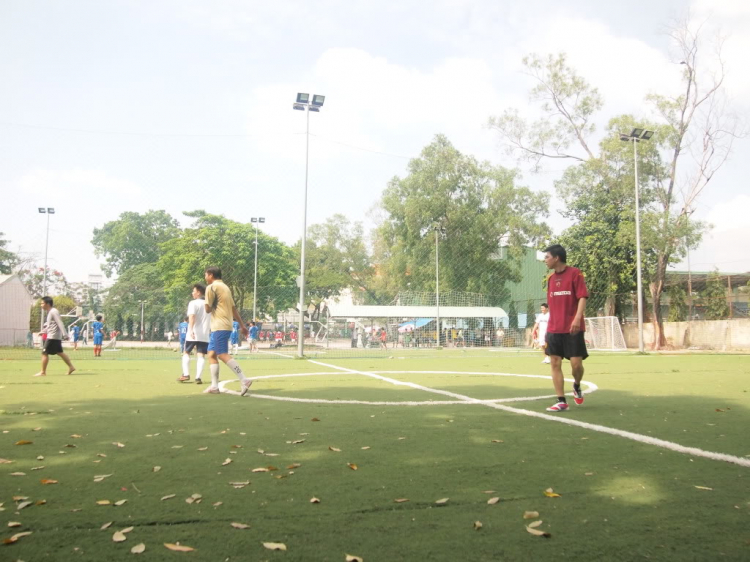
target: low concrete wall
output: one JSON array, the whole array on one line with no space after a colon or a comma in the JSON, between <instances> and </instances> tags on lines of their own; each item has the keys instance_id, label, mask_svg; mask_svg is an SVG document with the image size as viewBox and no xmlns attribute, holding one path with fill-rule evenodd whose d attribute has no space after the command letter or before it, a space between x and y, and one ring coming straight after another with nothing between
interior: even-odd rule
<instances>
[{"instance_id":1,"label":"low concrete wall","mask_svg":"<svg viewBox=\"0 0 750 562\"><path fill-rule=\"evenodd\" d=\"M733 319L727 320L680 322L664 322L665 334L669 347L675 349L700 349L725 351L738 350L750 350L750 319ZM638 339L637 324L629 323L623 326L623 332L627 348L638 348ZM650 322L644 324L644 339L647 349L653 341L653 327Z\"/></svg>"}]
</instances>

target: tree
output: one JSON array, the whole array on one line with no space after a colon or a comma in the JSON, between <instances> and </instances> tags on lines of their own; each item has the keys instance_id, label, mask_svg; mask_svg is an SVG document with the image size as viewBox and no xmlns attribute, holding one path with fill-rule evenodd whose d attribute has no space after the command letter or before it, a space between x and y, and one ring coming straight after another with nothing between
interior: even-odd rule
<instances>
[{"instance_id":1,"label":"tree","mask_svg":"<svg viewBox=\"0 0 750 562\"><path fill-rule=\"evenodd\" d=\"M705 318L708 320L720 320L728 317L729 313L729 306L727 298L727 289L717 269L707 275L705 287L700 293L700 299L705 311Z\"/></svg>"},{"instance_id":2,"label":"tree","mask_svg":"<svg viewBox=\"0 0 750 562\"><path fill-rule=\"evenodd\" d=\"M182 231L179 236L165 242L162 247L163 253L158 263L158 269L167 298L166 312L182 312L190 293L190 288L194 283L203 282L205 268L212 266L220 267L224 281L232 291L235 302L239 310L252 308L253 296L255 252L255 230L253 225L236 222L222 216L208 214L203 211L194 211L185 215L194 218L194 224ZM258 294L258 313L270 314L285 310L296 302L295 280L298 271L293 250L275 238L258 231Z\"/></svg>"},{"instance_id":3,"label":"tree","mask_svg":"<svg viewBox=\"0 0 750 562\"><path fill-rule=\"evenodd\" d=\"M104 256L106 262L102 269L108 278L114 273L119 274L137 265L145 263L155 263L162 254L161 245L165 242L179 235L180 230L178 222L163 210L150 210L145 213L123 212L117 220L108 222L101 229L94 229L92 242L97 256Z\"/></svg>"},{"instance_id":4,"label":"tree","mask_svg":"<svg viewBox=\"0 0 750 562\"><path fill-rule=\"evenodd\" d=\"M435 275L436 229L438 234L441 292L456 291L483 293L491 296L492 304L500 305L508 300L510 295L505 283L519 278L519 261L527 245L537 244L550 233L547 225L537 219L547 214L549 195L515 185L519 175L515 172L462 154L441 134L422 150L421 156L410 161L406 178L392 178L383 194L380 205L385 217L375 233L375 261L378 265L376 279L380 293L394 295L408 286L415 291L435 291Z\"/></svg>"},{"instance_id":5,"label":"tree","mask_svg":"<svg viewBox=\"0 0 750 562\"><path fill-rule=\"evenodd\" d=\"M131 267L122 274L108 291L103 303L103 311L108 323L116 329L116 318L127 319L134 318L140 326L141 310L141 301L145 301L145 317L152 322L166 315L167 299L163 280L156 264L152 263L145 263Z\"/></svg>"},{"instance_id":6,"label":"tree","mask_svg":"<svg viewBox=\"0 0 750 562\"><path fill-rule=\"evenodd\" d=\"M343 215L338 214L327 219L324 223L311 226L308 232L306 254L306 281L307 297L314 307L313 319L317 319L323 300L340 294L344 288L359 289L372 292L369 287L374 271L364 238L364 230L361 222L352 223ZM298 256L300 246L296 247Z\"/></svg>"},{"instance_id":7,"label":"tree","mask_svg":"<svg viewBox=\"0 0 750 562\"><path fill-rule=\"evenodd\" d=\"M667 267L682 258L686 250L699 242L706 225L691 219L695 201L727 158L734 138L739 134L739 123L727 110L723 98L723 66L706 80L698 81L697 56L700 49L700 30L694 31L688 22L682 22L673 28L672 37L679 50L684 67L683 94L674 97L653 95L648 98L659 110L664 122L652 128L657 132L651 143L639 143L639 179L645 187L642 207L642 235L645 249L643 272L649 287L655 336L653 346L657 350L665 345L660 304ZM607 158L616 152L603 146L600 154L596 155L589 146L588 138L594 130L592 123L595 112L603 106L599 93L568 66L563 54L543 59L535 54L523 59L527 70L537 83L531 91L531 97L547 115L531 125L512 110L490 119L489 126L500 134L508 151L523 161L530 161L534 170L538 170L546 159L564 159L580 163L577 170L566 172L558 187L563 192L572 185L580 187L566 200L578 222L566 235L568 244L577 244L575 255L583 259L594 258L588 265L603 263L603 255L613 243L624 242L608 259L610 275L597 272L595 281L611 294L622 293L631 276L632 256L628 256L627 216L617 219L614 207L586 206L576 215L575 203L591 200L594 190L603 193L617 188L618 176L602 172L611 164ZM679 158L692 151L696 166L693 170ZM620 118L611 122L626 126L626 119ZM591 192L581 179L588 176ZM618 177L623 186L628 185L625 177ZM606 305L609 311L617 304L610 302ZM627 213L632 204L620 207ZM604 274L607 281L598 278Z\"/></svg>"},{"instance_id":8,"label":"tree","mask_svg":"<svg viewBox=\"0 0 750 562\"><path fill-rule=\"evenodd\" d=\"M55 294L62 295L70 294L69 285L65 276L61 271L47 267L46 286L45 292L45 268L37 266L36 264L30 264L29 267L18 271L18 275L33 298L40 298L43 296Z\"/></svg>"},{"instance_id":9,"label":"tree","mask_svg":"<svg viewBox=\"0 0 750 562\"><path fill-rule=\"evenodd\" d=\"M684 287L680 283L670 284L667 290L669 301L669 305L668 322L681 322L686 320L688 315L687 293Z\"/></svg>"},{"instance_id":10,"label":"tree","mask_svg":"<svg viewBox=\"0 0 750 562\"><path fill-rule=\"evenodd\" d=\"M7 249L9 242L8 240L4 239L4 233L0 233L0 274L11 274L15 265L20 261L17 255Z\"/></svg>"}]
</instances>

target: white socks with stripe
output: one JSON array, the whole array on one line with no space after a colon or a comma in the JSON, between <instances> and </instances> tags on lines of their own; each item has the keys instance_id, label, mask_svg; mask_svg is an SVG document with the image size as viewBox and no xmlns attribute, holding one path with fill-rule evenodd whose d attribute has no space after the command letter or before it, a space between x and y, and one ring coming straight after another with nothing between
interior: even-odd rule
<instances>
[{"instance_id":1,"label":"white socks with stripe","mask_svg":"<svg viewBox=\"0 0 750 562\"><path fill-rule=\"evenodd\" d=\"M205 360L205 356L201 355L198 355L197 358L196 376L196 380L197 380L201 379L203 370L204 368Z\"/></svg>"},{"instance_id":2,"label":"white socks with stripe","mask_svg":"<svg viewBox=\"0 0 750 562\"><path fill-rule=\"evenodd\" d=\"M211 387L214 388L219 388L219 371L220 365L217 363L211 363L209 366L212 380Z\"/></svg>"},{"instance_id":3,"label":"white socks with stripe","mask_svg":"<svg viewBox=\"0 0 750 562\"><path fill-rule=\"evenodd\" d=\"M240 381L245 381L246 378L239 364L234 359L230 359L230 360L226 362L226 365L235 372L237 376Z\"/></svg>"},{"instance_id":4,"label":"white socks with stripe","mask_svg":"<svg viewBox=\"0 0 750 562\"><path fill-rule=\"evenodd\" d=\"M187 354L183 354L182 359L182 373L183 377L189 377L189 370L190 356Z\"/></svg>"}]
</instances>

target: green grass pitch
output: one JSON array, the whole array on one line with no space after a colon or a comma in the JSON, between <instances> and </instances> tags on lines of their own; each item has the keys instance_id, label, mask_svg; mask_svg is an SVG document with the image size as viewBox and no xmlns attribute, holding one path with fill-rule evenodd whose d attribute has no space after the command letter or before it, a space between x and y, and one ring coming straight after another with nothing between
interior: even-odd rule
<instances>
[{"instance_id":1,"label":"green grass pitch","mask_svg":"<svg viewBox=\"0 0 750 562\"><path fill-rule=\"evenodd\" d=\"M549 378L501 376L490 373L549 375L538 354L512 355L436 350L422 353L393 352L393 358L343 359L320 357L317 362L276 359L241 360L248 375L257 377L249 397L201 394L206 385L178 384L180 360L120 361L77 359L77 373L67 377L61 360L52 357L47 378L33 378L37 361L0 361L0 459L0 491L2 539L30 531L11 544L0 544L1 560L132 560L131 547L144 543L144 560L344 560L348 554L368 561L429 560L750 560L750 466L672 451L664 447L490 406L494 404L541 414L553 402L551 385ZM750 362L746 356L650 356L593 354L585 363L586 377L600 388L587 396L584 404L558 416L750 461ZM240 388L228 369L221 367L227 391ZM548 537L532 535L525 526L536 520ZM192 552L170 552L164 542L192 547ZM512 402L468 403L451 395L484 401L522 399ZM114 533L130 527L123 542L113 542ZM286 551L269 550L263 543L284 543ZM538 517L523 519L526 511L538 511ZM312 376L279 377L306 373L331 373ZM561 497L546 497L549 487Z\"/></svg>"}]
</instances>

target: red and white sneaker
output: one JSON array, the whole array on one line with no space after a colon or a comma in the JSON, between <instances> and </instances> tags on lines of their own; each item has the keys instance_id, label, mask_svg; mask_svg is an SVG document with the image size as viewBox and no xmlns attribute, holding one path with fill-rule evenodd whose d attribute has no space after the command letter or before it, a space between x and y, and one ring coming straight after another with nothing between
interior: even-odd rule
<instances>
[{"instance_id":1,"label":"red and white sneaker","mask_svg":"<svg viewBox=\"0 0 750 562\"><path fill-rule=\"evenodd\" d=\"M584 395L580 386L573 385L573 393L574 401L576 405L582 405L584 401Z\"/></svg>"},{"instance_id":2,"label":"red and white sneaker","mask_svg":"<svg viewBox=\"0 0 750 562\"><path fill-rule=\"evenodd\" d=\"M563 402L559 402L548 408L546 410L550 412L556 412L567 411L569 407L567 403Z\"/></svg>"}]
</instances>

